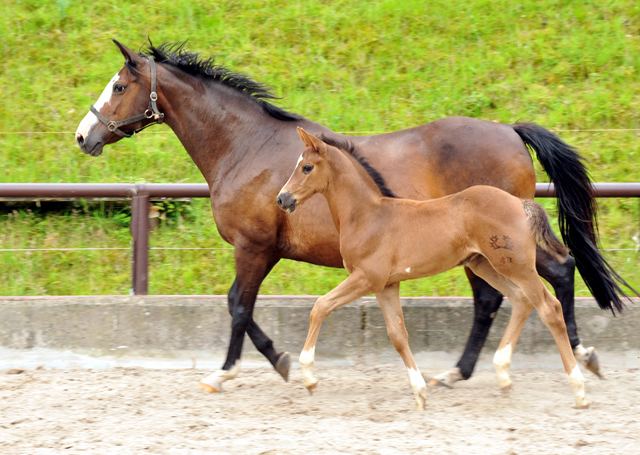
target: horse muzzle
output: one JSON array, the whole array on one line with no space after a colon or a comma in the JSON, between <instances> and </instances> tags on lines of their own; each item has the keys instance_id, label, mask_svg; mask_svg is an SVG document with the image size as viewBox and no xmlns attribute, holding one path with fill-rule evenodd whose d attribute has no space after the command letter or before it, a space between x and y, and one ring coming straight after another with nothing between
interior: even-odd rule
<instances>
[{"instance_id":1,"label":"horse muzzle","mask_svg":"<svg viewBox=\"0 0 640 455\"><path fill-rule=\"evenodd\" d=\"M276 200L280 208L288 213L292 213L295 209L297 204L297 199L288 191L278 195Z\"/></svg>"},{"instance_id":2,"label":"horse muzzle","mask_svg":"<svg viewBox=\"0 0 640 455\"><path fill-rule=\"evenodd\" d=\"M104 142L96 142L85 140L85 137L81 133L77 132L76 135L76 141L82 152L91 156L96 157L102 154L104 146Z\"/></svg>"}]
</instances>

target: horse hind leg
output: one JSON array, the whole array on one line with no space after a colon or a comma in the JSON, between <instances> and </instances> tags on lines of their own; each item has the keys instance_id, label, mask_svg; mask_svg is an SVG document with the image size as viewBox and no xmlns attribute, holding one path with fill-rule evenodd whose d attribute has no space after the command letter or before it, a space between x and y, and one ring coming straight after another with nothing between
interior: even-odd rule
<instances>
[{"instance_id":1,"label":"horse hind leg","mask_svg":"<svg viewBox=\"0 0 640 455\"><path fill-rule=\"evenodd\" d=\"M399 294L399 284L395 283L384 288L384 290L375 294L378 301L384 317L388 334L394 346L402 358L407 369L412 390L414 394L416 405L416 409L424 410L426 406L426 384L421 374L409 347L408 338L408 334L404 323L404 319Z\"/></svg>"}]
</instances>

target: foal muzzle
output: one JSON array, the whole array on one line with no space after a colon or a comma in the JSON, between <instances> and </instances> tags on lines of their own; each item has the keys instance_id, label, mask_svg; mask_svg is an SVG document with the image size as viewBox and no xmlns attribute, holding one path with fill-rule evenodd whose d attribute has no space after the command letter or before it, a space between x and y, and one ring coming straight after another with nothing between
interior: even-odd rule
<instances>
[{"instance_id":1,"label":"foal muzzle","mask_svg":"<svg viewBox=\"0 0 640 455\"><path fill-rule=\"evenodd\" d=\"M294 211L296 207L297 201L292 195L289 191L278 194L276 201L281 209L290 213Z\"/></svg>"}]
</instances>

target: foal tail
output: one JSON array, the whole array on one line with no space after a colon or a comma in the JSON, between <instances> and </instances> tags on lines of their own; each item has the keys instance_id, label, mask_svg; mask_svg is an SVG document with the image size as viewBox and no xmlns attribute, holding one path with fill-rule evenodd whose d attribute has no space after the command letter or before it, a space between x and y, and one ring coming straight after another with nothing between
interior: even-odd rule
<instances>
[{"instance_id":1,"label":"foal tail","mask_svg":"<svg viewBox=\"0 0 640 455\"><path fill-rule=\"evenodd\" d=\"M541 205L531 199L523 199L522 202L533 235L537 244L547 253L553 257L557 261L562 264L566 262L567 256L569 252L567 248L556 236L551 227L547 213Z\"/></svg>"},{"instance_id":2,"label":"foal tail","mask_svg":"<svg viewBox=\"0 0 640 455\"><path fill-rule=\"evenodd\" d=\"M581 157L573 148L551 132L537 125L524 123L512 125L513 129L530 148L534 150L541 164L555 186L558 198L559 224L562 238L576 260L576 265L584 281L601 308L610 310L615 314L614 308L620 312L626 307L619 296L628 297L619 285L627 287L637 295L639 295L612 267L604 258L598 249L597 226L597 207L588 173Z\"/></svg>"}]
</instances>

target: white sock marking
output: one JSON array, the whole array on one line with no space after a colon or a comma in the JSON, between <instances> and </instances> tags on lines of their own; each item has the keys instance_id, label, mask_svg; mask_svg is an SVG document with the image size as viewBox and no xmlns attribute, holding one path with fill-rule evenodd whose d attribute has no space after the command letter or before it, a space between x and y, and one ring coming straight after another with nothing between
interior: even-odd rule
<instances>
[{"instance_id":1,"label":"white sock marking","mask_svg":"<svg viewBox=\"0 0 640 455\"><path fill-rule=\"evenodd\" d=\"M504 348L498 350L495 354L493 360L495 370L500 388L506 388L512 384L509 374L509 370L511 363L511 359L513 350L511 344L507 344Z\"/></svg>"}]
</instances>

